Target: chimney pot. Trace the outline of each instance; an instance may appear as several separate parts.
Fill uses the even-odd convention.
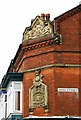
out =
[[[50,19],[50,14],[46,14],[46,21],[49,21]]]
[[[43,12],[41,15],[41,18],[44,22],[45,18],[45,14]]]

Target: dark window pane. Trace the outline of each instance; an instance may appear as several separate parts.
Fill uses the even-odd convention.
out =
[[[15,110],[20,110],[20,91],[16,91],[15,94]]]

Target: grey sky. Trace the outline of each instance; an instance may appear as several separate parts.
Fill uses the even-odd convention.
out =
[[[0,0],[0,81],[2,80],[3,76],[4,75],[5,75],[10,63],[11,59],[13,59],[15,55],[19,45],[22,41],[22,35],[24,31],[27,26],[30,26],[31,22],[31,18],[32,19],[36,18],[34,17],[41,14],[42,13],[50,13],[51,17],[51,21],[52,20],[56,17],[69,10],[73,8],[79,4],[80,0]]]

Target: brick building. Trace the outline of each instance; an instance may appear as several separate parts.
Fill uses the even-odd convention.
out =
[[[7,113],[6,117],[8,118],[12,118],[14,116],[15,119],[20,117],[21,118],[25,119],[31,115],[34,116],[68,116],[66,115],[73,116],[81,116],[81,84],[80,82],[81,78],[80,74],[81,70],[81,60],[80,62],[81,54],[81,21],[81,5],[78,5],[78,6],[55,18],[54,21],[50,21],[50,14],[41,14],[41,16],[36,16],[31,22],[31,26],[27,27],[24,32],[23,35],[23,39],[14,58],[11,62],[6,74],[3,78],[2,83],[1,81],[2,88],[1,92],[4,88],[7,92]],[[11,99],[13,99],[13,103],[9,103]],[[11,105],[13,107],[8,107]]]

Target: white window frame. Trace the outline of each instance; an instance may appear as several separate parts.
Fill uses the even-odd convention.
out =
[[[5,96],[8,95],[6,93],[2,93],[0,96],[0,120],[3,118],[5,118],[7,114],[5,114],[6,108],[5,107],[6,102],[7,104],[7,100],[5,103]]]
[[[22,82],[14,82],[13,85],[13,89],[14,93],[13,91],[14,99],[14,112],[17,112],[22,113]],[[15,92],[20,92],[20,110],[15,110]],[[20,84],[21,84],[21,90],[16,89],[15,91],[14,87],[15,83]]]

